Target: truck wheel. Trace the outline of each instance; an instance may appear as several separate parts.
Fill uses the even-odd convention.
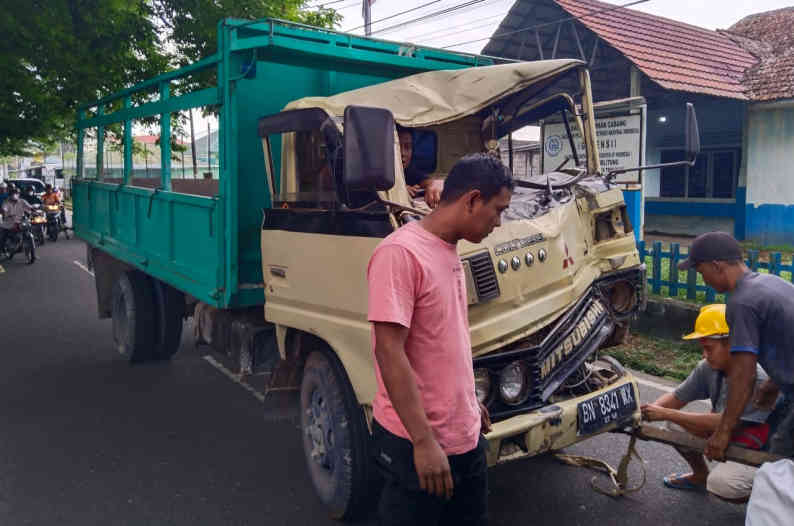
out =
[[[177,352],[180,346],[183,323],[183,316],[185,308],[185,301],[184,294],[163,282],[153,279],[154,302],[156,307],[156,317],[157,329],[153,354],[154,359],[161,360],[168,360]]]
[[[143,362],[152,359],[152,352],[155,341],[155,314],[156,310],[153,295],[153,288],[148,277],[137,271],[128,271],[120,275],[114,286],[112,304],[112,318],[113,338],[117,351],[132,363]]]
[[[343,367],[332,354],[314,350],[307,358],[304,370],[300,396],[303,445],[310,475],[317,494],[334,519],[351,519],[365,511],[369,495],[373,470],[371,459],[371,437],[366,424],[364,414],[356,398]]]

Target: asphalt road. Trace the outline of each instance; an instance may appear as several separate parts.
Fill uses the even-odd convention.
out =
[[[182,348],[172,362],[130,367],[111,347],[111,322],[97,319],[93,277],[74,262],[85,262],[83,243],[62,240],[39,248],[39,261],[27,267],[18,255],[0,275],[0,525],[279,525],[332,524],[311,489],[305,466],[294,404],[266,401],[232,381],[206,359],[207,348],[194,348],[190,327],[184,332]],[[705,494],[664,489],[661,476],[687,468],[671,448],[656,443],[640,443],[637,449],[646,463],[647,483],[638,493],[616,500],[594,492],[589,485],[595,472],[561,464],[548,456],[495,467],[490,471],[490,509],[493,525],[728,525],[744,525],[745,506],[726,503]],[[571,448],[567,451],[601,458],[616,466],[626,448],[628,437],[608,434]],[[650,402],[662,391],[643,383],[642,399]],[[632,466],[632,481],[640,480],[640,467]],[[374,515],[360,524],[377,524]]]

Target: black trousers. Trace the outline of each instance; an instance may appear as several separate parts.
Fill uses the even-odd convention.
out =
[[[375,460],[385,479],[379,505],[379,519],[381,526],[414,525],[441,525],[482,526],[487,525],[487,465],[486,454],[487,442],[482,435],[475,449],[463,454],[448,456],[454,484],[453,497],[449,500],[431,495],[420,488],[413,457],[413,447],[410,441],[394,435],[373,420],[373,433]]]

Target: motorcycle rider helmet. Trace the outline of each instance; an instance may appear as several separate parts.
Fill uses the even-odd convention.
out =
[[[45,192],[47,193],[51,193],[53,190],[53,186],[49,183],[45,185]]]

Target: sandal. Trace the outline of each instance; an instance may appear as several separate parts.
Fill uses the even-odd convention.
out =
[[[699,485],[692,482],[687,478],[693,474],[691,473],[684,473],[680,474],[673,474],[663,477],[663,482],[665,486],[669,488],[682,490],[701,491],[705,489],[705,485]]]

